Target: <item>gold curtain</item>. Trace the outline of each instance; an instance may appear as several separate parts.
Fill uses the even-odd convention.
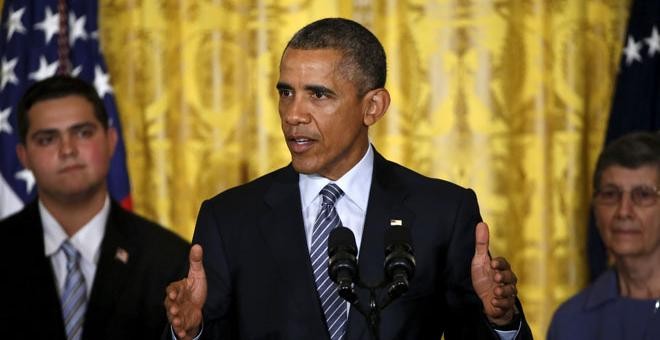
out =
[[[555,307],[585,285],[585,236],[593,163],[602,143],[630,0],[546,0],[328,1],[312,0],[248,1],[178,0],[101,0],[100,35],[122,117],[135,210],[190,238],[200,201],[288,163],[289,157],[280,132],[275,85],[281,51],[293,32],[320,17],[337,16],[355,19],[373,30],[385,46],[389,59],[388,87],[394,100],[387,116],[371,131],[374,144],[385,156],[429,176],[447,179],[476,190],[484,219],[491,224],[491,252],[496,256],[507,256],[519,278],[519,294],[536,337],[542,340]]]

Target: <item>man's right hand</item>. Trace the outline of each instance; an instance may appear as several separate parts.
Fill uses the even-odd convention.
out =
[[[189,271],[187,277],[181,280],[169,284],[166,290],[166,297],[164,302],[168,319],[173,328],[174,332],[178,339],[191,339],[198,335],[202,321],[202,308],[205,302],[207,295],[207,282],[202,261],[203,251],[201,246],[196,244],[191,247],[189,258]]]

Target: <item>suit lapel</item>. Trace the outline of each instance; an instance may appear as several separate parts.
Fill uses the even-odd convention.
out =
[[[25,310],[31,313],[37,312],[39,316],[33,315],[38,321],[39,326],[45,333],[49,333],[54,339],[65,339],[65,331],[62,317],[60,300],[50,259],[46,257],[43,237],[43,227],[39,213],[37,199],[26,207],[25,221],[21,223],[20,228],[26,228],[27,234],[25,245],[28,249],[24,253],[27,257],[21,267],[26,269],[23,287],[27,292],[24,296],[27,300],[25,305],[30,306]],[[36,330],[26,330],[28,334]]]
[[[105,333],[104,329],[107,322],[113,315],[120,297],[125,287],[127,276],[136,261],[131,261],[131,257],[136,255],[138,250],[132,242],[130,228],[124,223],[123,210],[112,201],[111,209],[106,226],[105,234],[101,246],[101,250],[87,311],[84,329],[84,338],[91,339],[102,338]]]
[[[385,228],[388,227],[391,219],[401,219],[405,225],[412,226],[414,215],[412,211],[403,205],[408,191],[393,172],[393,164],[383,158],[379,153],[374,150],[374,165],[368,205],[365,219],[365,223],[359,253],[358,265],[361,280],[367,284],[374,285],[384,281],[384,236]],[[347,331],[348,339],[357,339],[370,338],[368,323],[364,316],[355,310],[351,309]],[[357,290],[363,309],[368,311],[369,291],[364,289]],[[379,300],[383,297],[379,294]]]
[[[285,286],[292,288],[288,292],[295,306],[299,308],[300,313],[316,313],[319,322],[325,324],[319,299],[316,291],[303,222],[301,202],[298,180],[298,175],[290,165],[278,175],[265,196],[265,202],[269,209],[263,215],[259,222],[259,227],[266,243],[270,248],[270,255],[275,261],[282,274],[279,279],[286,281]]]

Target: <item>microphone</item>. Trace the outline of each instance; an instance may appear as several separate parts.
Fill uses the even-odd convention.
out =
[[[357,255],[357,248],[354,235],[350,229],[341,226],[333,229],[330,233],[328,240],[328,253],[329,257],[328,268],[329,276],[333,282],[337,283],[339,288],[339,295],[352,304],[357,303],[357,296],[354,291],[353,283],[358,280]]]
[[[384,264],[386,276],[391,282],[388,288],[388,294],[391,300],[395,299],[407,291],[409,287],[409,280],[413,277],[416,265],[410,238],[411,240],[409,228],[402,225],[391,225],[386,231],[384,236],[385,240],[385,262]]]

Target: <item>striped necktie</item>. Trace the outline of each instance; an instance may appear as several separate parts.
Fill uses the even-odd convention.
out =
[[[344,333],[344,327],[347,320],[347,308],[346,303],[338,294],[338,290],[336,285],[329,277],[327,267],[328,258],[327,247],[328,238],[331,230],[341,225],[341,221],[335,208],[335,203],[344,193],[336,184],[330,183],[323,188],[320,193],[322,197],[322,206],[314,224],[312,236],[311,255],[312,267],[314,272],[315,282],[324,313],[331,340],[337,340],[341,339]]]
[[[67,258],[67,274],[61,299],[62,307],[62,311],[67,338],[69,340],[76,340],[81,339],[84,317],[86,309],[86,303],[87,297],[85,280],[81,270],[79,262],[80,258],[80,254],[67,240],[62,243],[61,248]]]

